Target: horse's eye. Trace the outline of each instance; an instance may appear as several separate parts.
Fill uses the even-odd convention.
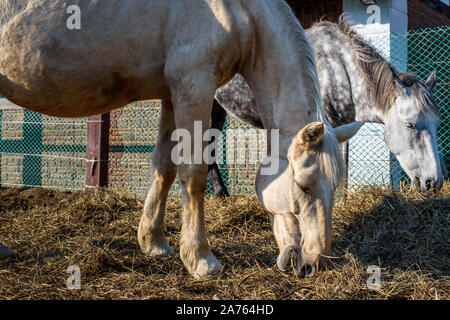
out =
[[[407,128],[408,128],[412,130],[415,130],[416,128],[415,124],[411,123],[408,123],[406,124]]]
[[[407,79],[403,81],[406,86],[412,86],[413,85],[413,81],[411,79]]]
[[[305,187],[299,183],[297,182],[295,182],[299,189],[300,188],[304,193],[309,195],[310,190],[308,189],[310,188]]]

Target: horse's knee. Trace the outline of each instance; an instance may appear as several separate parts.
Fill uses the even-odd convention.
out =
[[[173,162],[171,158],[171,153],[173,148],[173,144],[168,143],[164,145],[157,145],[154,150],[152,156],[151,161],[153,168],[163,176],[176,174],[176,166]]]
[[[188,166],[184,166],[180,168],[178,173],[179,175],[180,182],[187,192],[189,196],[193,196],[204,193],[206,189],[207,175],[207,165],[190,165]]]
[[[153,183],[157,186],[159,191],[164,191],[168,190],[171,186],[176,176],[176,171],[174,170],[166,170],[164,171],[154,170],[152,180],[153,178]]]

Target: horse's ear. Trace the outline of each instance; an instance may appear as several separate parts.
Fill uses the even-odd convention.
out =
[[[304,127],[295,137],[293,142],[297,144],[301,148],[304,150],[308,150],[318,144],[322,138],[324,134],[324,122],[312,122]]]
[[[334,131],[337,139],[339,143],[342,143],[352,138],[359,130],[365,123],[361,121],[357,121],[349,124],[344,125],[334,128]]]
[[[429,76],[425,83],[425,85],[429,91],[432,91],[436,83],[437,76],[437,72],[435,69]]]

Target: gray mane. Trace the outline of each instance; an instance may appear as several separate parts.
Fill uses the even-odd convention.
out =
[[[433,113],[439,116],[439,111],[437,108],[432,96],[426,88],[424,84],[418,79],[414,73],[399,73],[394,66],[380,55],[375,48],[365,42],[360,35],[355,32],[352,28],[352,23],[345,21],[341,15],[337,24],[327,21],[320,21],[313,26],[320,26],[335,30],[342,33],[346,36],[347,41],[353,50],[357,65],[364,82],[367,100],[376,108],[384,113],[387,112],[394,103],[397,95],[396,87],[396,83],[405,87],[411,87],[413,93],[419,102],[422,109]]]

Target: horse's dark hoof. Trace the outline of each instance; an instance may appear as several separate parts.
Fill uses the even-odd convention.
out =
[[[221,190],[220,191],[216,191],[212,194],[215,196],[220,197],[230,197],[230,196],[227,191]]]
[[[15,252],[7,247],[1,243],[0,244],[0,259],[2,258],[6,258],[11,257],[15,255]]]

